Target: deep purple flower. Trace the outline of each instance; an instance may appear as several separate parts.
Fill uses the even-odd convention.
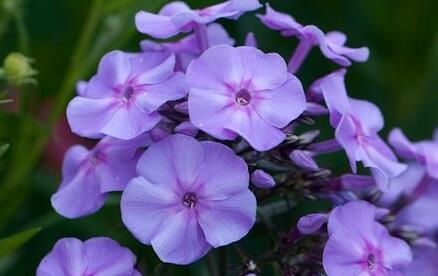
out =
[[[374,206],[364,201],[353,201],[342,206],[334,208],[329,217],[328,224],[329,239],[326,244],[323,255],[323,262],[324,268],[328,276],[336,276],[340,275],[347,276],[367,275],[372,276],[399,275],[400,270],[411,262],[412,258],[412,253],[408,244],[400,239],[392,237],[384,226],[375,221],[375,217],[376,211]]]
[[[142,11],[138,12],[135,19],[138,31],[156,38],[169,38],[178,34],[181,32],[190,32],[200,24],[205,25],[211,23],[220,18],[238,19],[243,13],[257,9],[261,6],[258,0],[231,0],[222,3],[201,9],[194,10],[183,2],[176,1],[168,4],[163,7],[158,14],[154,14]]]
[[[351,60],[358,62],[364,62],[368,59],[369,53],[368,48],[364,47],[355,49],[344,46],[347,39],[344,33],[335,31],[324,34],[319,28],[313,25],[303,25],[299,23],[292,17],[286,14],[278,12],[273,9],[267,3],[266,8],[266,15],[257,15],[266,26],[274,30],[280,31],[283,36],[295,36],[300,39],[300,43],[291,60],[289,66],[290,72],[295,73],[298,69],[313,46],[318,45],[323,55],[330,59],[334,62],[342,66],[351,66]]]
[[[90,275],[101,276],[142,276],[134,267],[136,262],[136,258],[128,248],[122,246],[112,239],[102,237],[92,238],[84,242],[74,238],[63,238],[58,241],[51,252],[43,258],[37,269],[36,276],[86,276]]]
[[[253,47],[234,47],[221,45],[210,48],[190,64],[187,70],[187,78],[191,87],[189,95],[189,112],[192,123],[198,128],[219,139],[234,140],[238,134],[245,138],[252,147],[260,151],[268,150],[278,145],[285,139],[285,135],[280,129],[285,127],[302,113],[306,107],[303,89],[299,80],[293,75],[288,73],[284,60],[277,54],[266,54]]]
[[[159,107],[168,101],[180,99],[187,94],[187,90],[184,77],[181,73],[174,73],[175,57],[157,53],[147,53],[137,54],[114,51],[104,56],[99,64],[98,73],[88,83],[85,91],[71,101],[67,108],[67,117],[72,131],[81,136],[91,138],[99,138],[106,135],[121,139],[129,140],[153,128],[160,120],[160,116],[157,111]]]
[[[162,52],[170,55],[175,53],[176,59],[176,69],[184,72],[191,61],[202,54],[203,50],[195,34],[191,34],[176,42],[166,42],[160,43],[150,40],[145,40],[141,41],[140,46],[144,52]],[[234,41],[220,24],[212,24],[207,27],[208,46],[210,47],[221,44],[234,45]]]
[[[133,179],[127,186],[123,193],[121,203],[122,218],[124,223],[137,239],[146,244],[150,244],[163,262],[182,264],[192,263],[204,255],[213,247],[223,246],[238,240],[248,233],[255,221],[256,215],[256,199],[248,188],[249,180],[249,175],[246,163],[229,148],[216,142],[199,142],[191,137],[180,135],[172,135],[161,141],[150,146],[139,160],[137,170],[139,177]]]
[[[429,176],[433,178],[438,179],[438,137],[434,137],[434,141],[432,140],[426,140],[413,143],[409,141],[400,129],[395,129],[391,131],[389,137],[389,141],[391,145],[395,148],[397,154],[402,157],[409,160],[414,160],[425,167]]]
[[[101,140],[92,150],[88,150],[84,147],[79,145],[72,146],[64,155],[62,175],[62,181],[57,192],[51,197],[52,205],[57,212],[62,215],[69,218],[75,218],[91,214],[95,212],[103,206],[109,192],[118,191],[122,191],[130,180],[137,175],[135,169],[139,156],[138,152],[139,148],[152,143],[151,139],[147,134],[140,136],[133,140],[128,141],[107,137]]]
[[[251,175],[251,183],[257,187],[264,189],[268,189],[273,188],[276,184],[275,180],[274,179],[271,175],[260,169],[256,169]]]
[[[367,101],[349,98],[347,94],[344,82],[344,71],[337,71],[321,81],[321,89],[326,103],[330,113],[330,124],[336,129],[335,134],[337,142],[344,148],[349,159],[352,170],[356,174],[356,161],[362,161],[365,167],[369,167],[380,189],[384,191],[388,189],[389,179],[398,176],[406,169],[406,165],[399,163],[391,149],[386,144],[377,134],[383,128],[384,124],[383,116],[377,106]]]

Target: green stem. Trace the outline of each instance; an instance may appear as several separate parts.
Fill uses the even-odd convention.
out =
[[[0,206],[8,206],[0,209],[0,229],[5,225],[19,207],[26,197],[29,190],[22,188],[29,173],[33,168],[45,147],[49,138],[52,129],[62,114],[71,92],[74,88],[76,80],[80,77],[82,70],[81,62],[88,48],[99,21],[102,0],[94,0],[92,5],[82,33],[66,74],[66,76],[61,86],[60,91],[55,101],[54,108],[50,115],[47,128],[39,128],[37,132],[32,131],[34,126],[34,122],[28,119],[20,124],[19,139],[16,143],[12,143],[12,149],[13,149],[11,166],[8,170],[8,173],[5,181],[1,187],[0,202]]]

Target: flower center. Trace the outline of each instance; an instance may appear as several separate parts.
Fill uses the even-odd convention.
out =
[[[132,96],[134,92],[134,88],[131,86],[127,86],[123,91],[122,96],[124,100],[129,100]]]
[[[191,209],[192,209],[196,206],[197,200],[196,194],[195,194],[191,192],[187,192],[183,197],[183,205],[188,208]]]
[[[368,269],[372,271],[372,269],[373,271],[376,265],[376,256],[373,254],[369,254],[367,259],[367,263]]]
[[[246,90],[240,90],[240,91],[236,93],[235,99],[236,103],[242,106],[245,106],[249,104],[251,100],[251,96],[249,92]]]

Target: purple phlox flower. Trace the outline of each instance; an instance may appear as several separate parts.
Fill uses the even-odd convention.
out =
[[[264,189],[268,189],[273,188],[276,184],[275,180],[274,179],[271,175],[260,169],[256,169],[251,175],[251,183],[257,187],[260,188]]]
[[[292,150],[289,155],[289,157],[294,164],[306,170],[312,171],[316,171],[320,169],[313,157],[317,154],[307,150],[303,150],[295,149],[297,150]]]
[[[139,149],[152,143],[152,139],[146,134],[140,136],[133,140],[128,141],[107,137],[102,139],[92,150],[88,150],[84,147],[80,145],[73,146],[65,153],[64,157],[62,173],[62,181],[57,192],[51,198],[52,205],[57,212],[62,215],[69,218],[75,218],[88,215],[94,213],[102,207],[106,199],[109,192],[118,191],[122,191],[130,180],[137,175],[135,170],[139,155]]]
[[[192,123],[197,127],[216,138],[224,140],[234,140],[238,134],[248,141],[251,146],[257,150],[264,151],[271,149],[281,143],[285,138],[285,133],[280,130],[285,127],[300,115],[306,108],[303,89],[299,80],[287,71],[285,61],[277,54],[266,54],[255,48],[245,46],[236,48],[224,45],[211,47],[190,64],[186,74],[191,88],[189,94],[189,113]]]
[[[185,121],[175,127],[175,133],[179,134],[183,134],[189,136],[194,137],[198,134],[199,130],[189,121]]]
[[[181,32],[189,32],[196,28],[196,26],[209,24],[221,18],[237,19],[245,12],[256,10],[261,6],[258,0],[232,0],[201,9],[191,9],[188,5],[183,2],[178,1],[169,3],[162,8],[158,14],[141,11],[137,13],[135,19],[137,28],[139,32],[149,35],[153,37],[162,39],[169,38],[178,34]]]
[[[99,65],[98,72],[88,83],[86,90],[79,96],[75,97],[69,104],[67,108],[67,117],[72,131],[81,136],[91,138],[99,138],[106,135],[125,140],[131,139],[153,128],[161,120],[157,109],[168,101],[180,99],[188,93],[183,73],[174,73],[175,57],[159,53],[126,53],[119,51],[113,51],[103,57]]]
[[[335,208],[331,213],[328,220],[328,228],[329,238],[325,246],[323,257],[323,266],[328,276],[336,276],[340,275],[347,276],[367,275],[372,276],[399,275],[400,269],[408,265],[412,260],[412,253],[408,244],[404,241],[400,239],[392,237],[384,226],[375,221],[375,207],[364,201],[354,201]]]
[[[203,50],[195,34],[191,34],[180,40],[175,42],[165,42],[161,43],[150,40],[143,40],[140,44],[141,49],[145,52],[162,52],[170,55],[175,53],[176,59],[176,70],[182,71],[184,72],[191,61],[202,54]],[[208,46],[210,47],[221,44],[234,45],[234,41],[220,24],[212,24],[207,27],[207,32]]]
[[[36,276],[71,276],[82,275],[86,276],[90,275],[121,276],[142,276],[134,267],[136,262],[136,256],[127,248],[122,246],[112,239],[104,237],[92,238],[83,242],[75,238],[65,238],[58,240],[50,253],[44,257],[37,269]]]
[[[300,218],[297,224],[298,229],[301,234],[306,235],[312,234],[316,232],[321,229],[321,228],[327,221],[329,216],[327,214],[321,213],[313,213],[315,214],[310,214]]]
[[[216,142],[199,142],[192,137],[181,135],[172,135],[149,147],[139,160],[137,170],[139,177],[133,179],[127,186],[122,195],[121,203],[122,221],[138,240],[145,244],[151,245],[161,260],[165,262],[179,264],[190,264],[203,256],[213,247],[224,246],[240,239],[246,235],[255,222],[256,214],[256,201],[255,197],[248,188],[249,182],[249,175],[246,163],[229,148]]]
[[[250,32],[251,33],[248,33],[245,39],[245,43],[244,44],[245,46],[257,48],[258,46],[258,44],[255,36],[254,33]]]
[[[349,66],[353,63],[350,61],[364,62],[369,58],[369,50],[367,47],[355,48],[351,48],[344,46],[347,40],[346,35],[340,32],[336,31],[325,33],[317,27],[313,25],[303,25],[299,23],[292,17],[286,14],[278,12],[273,9],[267,3],[266,8],[266,15],[257,15],[266,26],[274,30],[280,31],[283,36],[296,36],[300,41],[299,45],[291,59],[289,66],[290,72],[295,73],[298,69],[311,49],[315,46],[318,45],[323,55],[341,66]]]
[[[330,113],[330,124],[336,129],[335,134],[336,139],[346,152],[353,172],[357,173],[356,162],[361,161],[365,167],[369,167],[376,182],[379,188],[384,191],[388,189],[389,179],[398,176],[405,170],[407,166],[398,162],[396,157],[387,144],[378,136],[378,132],[383,128],[384,124],[383,116],[377,106],[367,101],[349,98],[347,94],[344,82],[344,73],[337,71],[326,78],[320,85],[325,101]]]
[[[438,137],[434,137],[434,140],[427,140],[413,143],[409,141],[402,131],[402,130],[397,128],[392,130],[390,134],[388,139],[390,143],[395,149],[397,154],[402,157],[409,160],[414,160],[425,167],[429,176],[432,178],[438,179]],[[434,134],[437,136],[438,131]]]
[[[411,264],[402,270],[402,276],[434,276],[438,275],[438,250],[433,248],[427,248],[419,247],[413,249],[413,260]]]
[[[408,205],[398,212],[394,225],[398,227],[404,227],[408,226],[415,231],[426,234],[435,233],[438,229],[438,216],[435,215],[438,208],[438,180],[433,178],[427,177],[426,169],[422,165],[415,163],[411,163],[406,171],[399,176],[391,179],[390,188],[382,197],[379,204],[383,206],[389,206],[395,202],[401,197],[408,201]]]

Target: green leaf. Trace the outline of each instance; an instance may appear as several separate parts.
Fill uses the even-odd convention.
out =
[[[6,238],[0,239],[0,257],[3,257],[8,255],[12,253],[28,241],[42,229],[41,227],[36,227],[38,228],[34,228],[27,230],[23,231]]]
[[[1,146],[0,147],[0,157],[8,150],[9,146],[9,144],[5,144]]]

